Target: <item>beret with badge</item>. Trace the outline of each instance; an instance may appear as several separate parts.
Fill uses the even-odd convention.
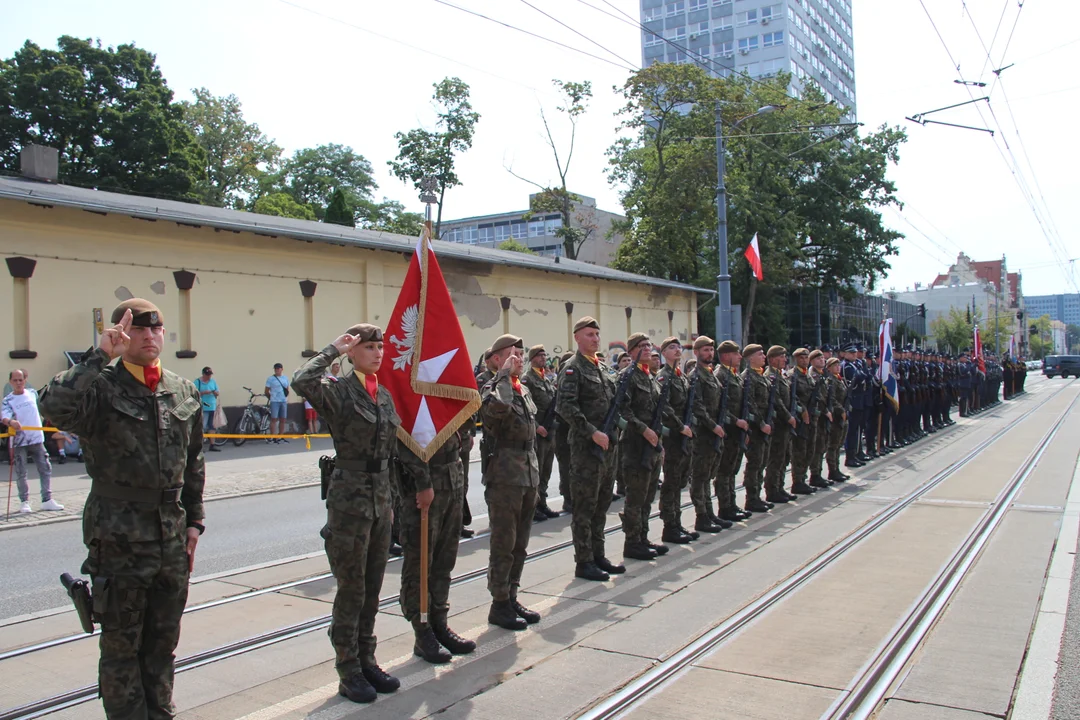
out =
[[[111,323],[116,324],[120,323],[126,311],[130,310],[132,314],[131,326],[148,327],[163,327],[163,317],[159,309],[150,301],[139,298],[132,298],[119,304],[113,311],[111,317]]]

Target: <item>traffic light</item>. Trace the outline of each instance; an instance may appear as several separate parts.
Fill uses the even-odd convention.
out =
[[[1030,335],[1036,335],[1038,331],[1037,325],[1034,324],[1030,325],[1029,330]]]
[[[1016,313],[1016,317],[1018,321],[1022,321],[1024,318],[1024,313],[1023,311],[1019,311]]]
[[[919,304],[918,306],[917,313],[919,317],[924,318],[926,317],[926,308],[925,304]]]

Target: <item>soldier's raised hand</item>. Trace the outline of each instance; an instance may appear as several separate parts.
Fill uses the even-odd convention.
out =
[[[132,310],[127,308],[119,323],[112,327],[104,330],[99,340],[99,347],[109,355],[110,359],[114,359],[124,354],[129,347],[130,341],[129,331],[132,323]]]
[[[359,337],[345,333],[334,340],[332,344],[341,354],[345,354],[357,344]]]

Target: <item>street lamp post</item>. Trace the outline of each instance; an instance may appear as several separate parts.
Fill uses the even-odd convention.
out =
[[[727,209],[727,195],[724,177],[726,168],[721,110],[721,102],[717,100],[715,111],[716,152],[717,156],[717,197],[719,272],[717,278],[718,303],[716,319],[716,342],[734,338],[731,323],[731,300],[728,252]],[[776,111],[778,106],[766,105],[749,115],[740,119],[733,124],[732,128],[738,127],[743,121]]]

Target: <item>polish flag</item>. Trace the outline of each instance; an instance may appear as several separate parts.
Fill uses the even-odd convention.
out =
[[[426,224],[417,244],[396,304],[384,333],[388,345],[379,374],[379,380],[390,392],[402,422],[397,436],[423,461],[427,462],[456,430],[479,409],[481,402],[467,348],[453,303],[435,254],[430,245],[430,224]]]
[[[762,282],[763,278],[763,271],[758,241],[758,235],[756,232],[749,245],[746,249],[744,253],[752,269],[757,280]]]

